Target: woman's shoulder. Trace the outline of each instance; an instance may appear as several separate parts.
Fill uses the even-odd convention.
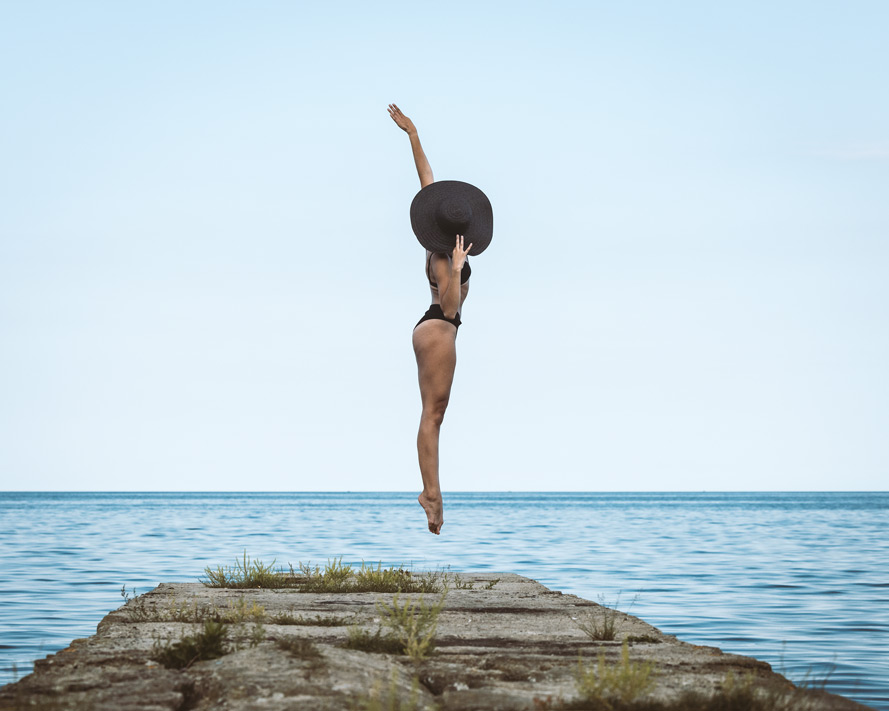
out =
[[[450,262],[450,254],[443,252],[432,252],[426,249],[426,261],[427,265],[439,263],[443,261],[446,264]]]

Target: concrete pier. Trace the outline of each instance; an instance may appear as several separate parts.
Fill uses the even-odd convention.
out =
[[[423,658],[346,648],[347,640],[361,630],[370,639],[386,620],[381,604],[392,604],[393,593],[303,593],[297,588],[271,589],[208,588],[199,583],[165,583],[105,616],[91,638],[76,640],[67,648],[36,663],[34,673],[0,689],[0,709],[87,709],[98,711],[250,710],[435,709],[442,711],[596,708],[596,701],[585,700],[578,683],[578,668],[595,669],[601,654],[605,669],[628,669],[623,649],[626,642],[631,670],[648,666],[651,675],[642,692],[619,708],[668,708],[689,691],[709,696],[741,684],[792,709],[866,709],[853,701],[823,692],[799,690],[764,662],[681,641],[636,618],[548,588],[533,580],[513,574],[460,574],[460,585],[448,587],[434,636],[434,650]],[[225,651],[217,658],[195,661],[183,668],[167,668],[158,658],[162,650],[205,629],[203,618],[210,609],[224,625]],[[614,624],[614,640],[594,640],[581,626],[600,628]],[[440,601],[442,596],[430,592],[422,596],[428,606]],[[399,604],[421,598],[414,593],[398,595]]]

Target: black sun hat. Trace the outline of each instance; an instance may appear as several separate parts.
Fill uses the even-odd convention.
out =
[[[459,181],[438,181],[427,185],[414,197],[410,209],[410,215],[412,228],[420,243],[428,250],[435,253],[450,253],[454,250],[456,235],[463,235],[465,245],[473,244],[469,254],[475,256],[482,253],[491,243],[493,228],[493,216],[490,202],[483,192],[473,185]]]

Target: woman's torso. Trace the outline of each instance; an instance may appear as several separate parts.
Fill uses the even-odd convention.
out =
[[[431,304],[440,304],[440,294],[435,280],[431,270],[431,261],[433,253],[426,250],[426,275],[429,282],[431,294]],[[460,307],[458,314],[462,312],[462,306],[468,294],[469,288],[469,277],[471,273],[471,269],[467,257],[461,275]]]

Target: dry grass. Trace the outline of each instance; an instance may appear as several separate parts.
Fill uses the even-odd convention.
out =
[[[384,568],[380,562],[376,566],[363,563],[358,568],[342,563],[342,558],[328,560],[325,566],[298,563],[295,569],[291,563],[288,570],[275,567],[275,561],[267,565],[258,560],[251,560],[245,551],[241,559],[230,566],[207,567],[204,572],[205,576],[201,581],[205,586],[215,588],[248,588],[279,589],[290,588],[309,593],[369,592],[388,593],[434,593],[443,591],[445,575],[437,572],[415,573],[401,566]]]
[[[414,600],[407,600],[400,604],[398,594],[394,596],[391,604],[379,600],[377,605],[382,617],[382,625],[389,629],[391,636],[401,642],[407,655],[415,661],[422,660],[434,650],[434,641],[439,615],[444,606],[446,593],[443,593],[435,604],[428,605],[422,596]]]
[[[654,685],[653,676],[654,668],[652,662],[631,662],[629,656],[629,644],[625,641],[622,647],[620,664],[607,664],[604,653],[599,654],[596,666],[589,666],[579,661],[576,675],[578,691],[592,710],[613,711],[616,704],[627,706],[649,691]]]

